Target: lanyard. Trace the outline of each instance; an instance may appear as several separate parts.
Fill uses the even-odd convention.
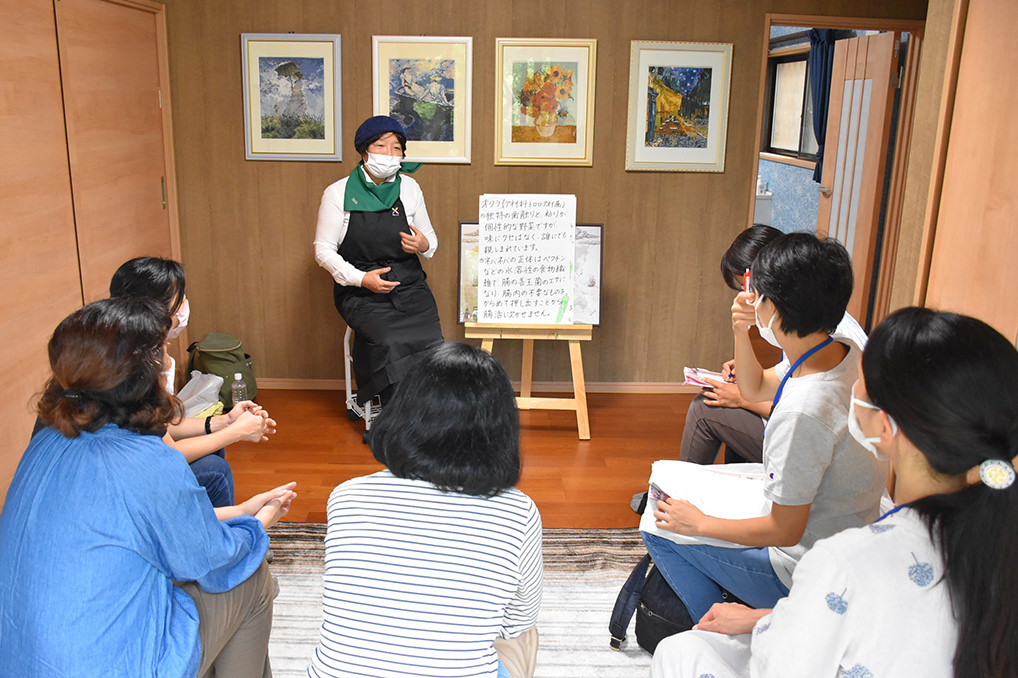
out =
[[[909,502],[896,506],[887,512],[883,515],[878,518],[875,522],[879,522],[892,515],[896,513],[902,509],[911,506],[913,502]]]
[[[781,381],[775,395],[772,403],[771,412],[772,414],[780,399],[786,383],[791,376],[802,364],[808,358],[834,341],[832,336],[828,336],[826,339],[815,346],[799,357],[784,376]]]

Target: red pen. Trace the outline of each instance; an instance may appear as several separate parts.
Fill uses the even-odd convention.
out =
[[[744,274],[743,279],[744,284],[743,289],[744,292],[750,292],[750,280],[751,278],[750,269],[747,268]]]

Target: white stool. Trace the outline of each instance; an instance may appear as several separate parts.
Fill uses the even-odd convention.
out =
[[[344,338],[345,393],[348,417],[353,421],[363,419],[365,423],[365,431],[370,430],[372,421],[380,412],[380,402],[376,402],[377,398],[370,400],[362,406],[357,402],[357,394],[352,389],[352,361],[352,338],[353,332],[351,328],[347,327]]]

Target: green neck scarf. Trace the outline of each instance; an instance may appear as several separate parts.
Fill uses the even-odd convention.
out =
[[[365,172],[362,168],[362,163],[358,163],[346,184],[344,198],[344,210],[350,212],[376,212],[389,209],[395,204],[400,195],[401,179],[400,172],[396,173],[394,181],[384,181],[380,184],[376,184],[367,177]],[[402,163],[401,172],[411,173],[420,168],[421,163]]]

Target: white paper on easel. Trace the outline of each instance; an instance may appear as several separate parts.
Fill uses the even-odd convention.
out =
[[[763,494],[765,477],[763,464],[702,465],[674,460],[661,460],[653,463],[650,481],[671,497],[688,501],[708,515],[728,519],[741,519],[757,517],[769,514],[772,504]],[[709,544],[717,546],[736,548],[747,548],[743,545],[713,538],[687,536],[657,527],[654,515],[657,501],[648,497],[647,506],[641,519],[640,529],[680,544]]]
[[[572,195],[540,194],[485,194],[480,197],[479,210],[478,265],[478,322],[538,324],[571,324],[573,303],[576,208],[576,197]]]

